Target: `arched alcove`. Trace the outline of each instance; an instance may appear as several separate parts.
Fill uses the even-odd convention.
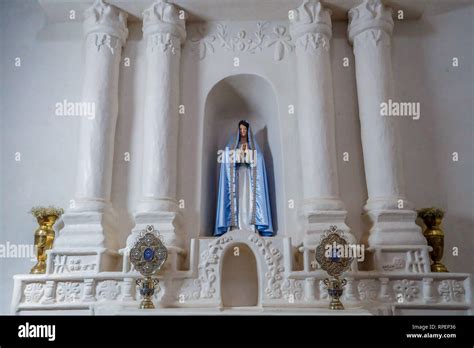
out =
[[[241,74],[227,77],[216,83],[206,97],[203,131],[201,191],[200,207],[201,217],[201,236],[213,236],[216,210],[219,164],[217,160],[217,150],[223,150],[230,137],[235,134],[239,120],[244,119],[248,120],[252,128],[254,135],[264,155],[268,181],[273,225],[275,232],[279,234],[278,227],[284,226],[283,217],[284,208],[282,199],[284,186],[283,181],[282,157],[278,110],[276,96],[273,88],[267,80],[257,75]]]
[[[257,264],[255,256],[250,248],[242,243],[238,243],[228,248],[223,255],[221,271],[221,294],[222,304],[224,308],[235,307],[244,307],[257,306],[259,301],[258,296],[258,287],[259,289],[258,279]]]

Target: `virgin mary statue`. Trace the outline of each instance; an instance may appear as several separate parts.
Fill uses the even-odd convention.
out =
[[[249,123],[243,119],[239,123],[235,136],[230,139],[226,146],[225,151],[218,151],[220,167],[218,195],[215,230],[214,235],[219,236],[233,229],[244,229],[256,232],[263,236],[274,236],[272,224],[270,204],[266,172],[263,155],[258,145],[255,141]]]

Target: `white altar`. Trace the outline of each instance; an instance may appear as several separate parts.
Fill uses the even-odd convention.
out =
[[[98,113],[94,119],[82,119],[79,132],[75,195],[60,224],[53,249],[49,252],[46,275],[19,274],[14,277],[12,313],[135,314],[140,298],[135,281],[139,275],[130,265],[129,253],[138,233],[152,224],[161,234],[170,256],[158,277],[160,281],[152,314],[372,314],[378,315],[424,313],[469,314],[472,302],[471,276],[467,273],[430,273],[429,247],[416,220],[415,208],[406,189],[398,121],[380,116],[380,104],[394,96],[391,38],[397,11],[402,8],[412,21],[423,13],[418,1],[393,1],[394,10],[378,1],[311,1],[262,2],[257,8],[262,20],[255,20],[247,10],[236,10],[233,20],[219,21],[225,10],[210,9],[212,1],[141,2],[110,0],[88,4],[72,1],[79,14],[83,10],[84,49],[83,101],[94,103]],[[347,282],[342,299],[346,312],[333,313],[326,309],[330,298],[323,280],[328,276],[314,265],[314,251],[324,231],[335,225],[354,243],[361,243],[347,223],[347,211],[341,197],[338,161],[341,151],[336,145],[336,119],[331,50],[333,20],[347,21],[347,38],[353,47],[357,92],[358,110],[367,200],[360,210],[371,223],[364,266],[356,264],[345,275]],[[239,119],[248,118],[262,147],[267,165],[276,237],[261,237],[247,230],[232,231],[218,238],[212,237],[216,202],[217,163],[214,157]],[[133,154],[141,158],[138,200],[133,213],[133,224],[125,241],[117,235],[124,222],[113,203],[112,180],[123,150],[114,148],[120,101],[119,85],[132,81],[120,78],[126,60],[121,48],[127,43],[130,23],[142,23],[146,54],[141,61],[143,93],[134,103],[141,103],[132,114],[120,116],[139,117],[142,127],[138,140],[142,147]],[[52,18],[62,11],[52,0],[39,1]]]

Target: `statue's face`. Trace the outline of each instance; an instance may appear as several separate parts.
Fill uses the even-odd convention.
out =
[[[241,124],[239,128],[240,128],[240,136],[242,137],[246,137],[247,135],[247,127],[245,125]]]

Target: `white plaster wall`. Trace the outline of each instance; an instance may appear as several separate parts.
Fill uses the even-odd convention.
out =
[[[445,250],[444,261],[449,271],[474,273],[474,267],[474,142],[473,138],[474,104],[474,44],[472,39],[474,31],[474,7],[470,6],[447,14],[429,17],[419,22],[409,22],[402,26],[396,26],[394,31],[395,39],[393,47],[393,67],[397,94],[400,99],[411,101],[421,101],[421,120],[400,119],[403,140],[403,155],[406,178],[407,195],[417,208],[435,206],[443,208],[446,212],[442,226],[445,232]],[[452,67],[452,57],[457,57],[460,63],[458,68]],[[459,162],[452,162],[452,152],[459,152]],[[459,256],[453,256],[452,247],[459,247]]]
[[[42,204],[53,204],[66,207],[72,196],[76,170],[75,157],[77,146],[79,120],[72,118],[59,118],[54,115],[54,104],[64,99],[73,100],[81,94],[81,65],[82,59],[80,25],[72,23],[50,30],[43,30],[45,20],[37,3],[33,1],[16,2],[2,1],[0,4],[1,82],[0,98],[1,102],[1,186],[0,243],[32,244],[36,221],[28,212],[32,206]],[[29,259],[13,258],[1,258],[0,263],[0,313],[4,314],[8,312],[12,289],[12,276],[16,273],[27,273],[34,264]],[[13,62],[16,57],[21,57],[21,68],[16,68]],[[21,162],[15,162],[15,152],[21,152]]]
[[[40,7],[36,1],[4,1],[0,2],[1,68],[0,84],[1,130],[1,178],[0,243],[32,244],[36,221],[27,213],[34,204],[54,204],[66,208],[74,195],[78,127],[79,119],[54,116],[54,104],[63,100],[80,101],[83,67],[81,24],[72,22],[47,26]],[[458,258],[447,252],[444,260],[450,271],[473,272],[473,144],[472,139],[473,101],[473,6],[414,22],[405,22],[395,26],[393,56],[395,85],[398,96],[409,101],[421,101],[421,120],[415,121],[401,118],[404,162],[407,179],[408,197],[419,207],[434,205],[446,209],[447,213],[444,223],[447,251],[454,246],[460,247]],[[122,55],[131,59],[131,67],[121,67],[119,99],[120,107],[116,136],[112,199],[120,218],[120,228],[117,232],[122,246],[133,223],[131,214],[140,194],[142,109],[145,68],[141,24],[135,22],[129,26],[130,34]],[[338,162],[342,198],[348,211],[348,224],[360,239],[366,229],[359,216],[366,197],[352,51],[346,39],[346,23],[335,23],[332,47]],[[233,55],[217,50],[209,64],[198,63],[187,49],[183,50],[182,86],[182,103],[186,105],[186,114],[180,116],[180,151],[178,196],[186,201],[184,226],[188,234],[198,235],[200,194],[199,185],[201,177],[182,168],[198,168],[205,97],[215,83],[226,76]],[[292,65],[293,55],[277,63],[273,61],[273,50],[253,55],[242,55],[240,73],[254,73],[258,63],[265,67],[261,72],[274,86],[277,96],[283,156],[286,160],[282,176],[285,187],[284,200],[300,196],[300,184],[297,152],[297,142],[291,137],[297,126],[296,121],[286,113],[288,104],[295,103],[295,78]],[[29,259],[4,259],[0,260],[0,313],[8,313],[14,274],[27,273],[33,264]],[[292,235],[301,227],[296,225],[296,211],[288,210],[279,231],[289,227],[288,235]],[[456,70],[450,66],[453,55],[459,57],[460,66]],[[459,151],[460,161],[454,164],[450,158],[453,151]],[[14,68],[14,57],[22,58],[22,67]],[[342,67],[342,57],[350,57],[350,67]],[[346,151],[350,153],[350,162],[343,162],[341,154]],[[14,162],[15,151],[21,153],[21,162]],[[235,30],[247,25],[253,27],[254,23],[238,23]],[[131,162],[124,161],[124,152],[130,152]]]

